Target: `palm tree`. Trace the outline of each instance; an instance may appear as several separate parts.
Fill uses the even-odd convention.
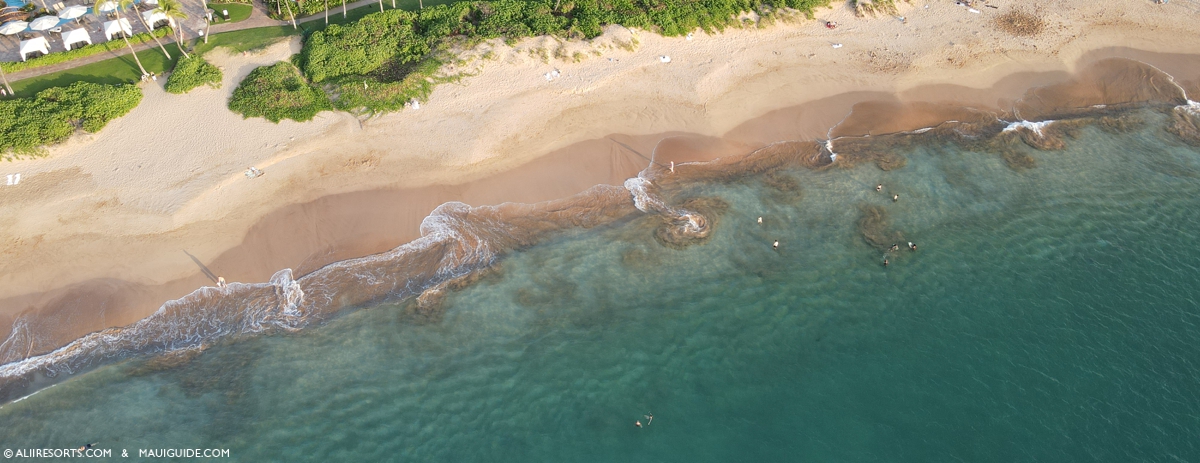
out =
[[[2,79],[5,87],[9,95],[13,95],[13,90],[9,83],[5,74],[3,70],[2,66],[0,66],[0,79]]]
[[[121,34],[122,38],[130,50],[133,57],[138,67],[141,70],[143,77],[149,74],[144,67],[137,56],[136,51],[128,39],[126,31],[123,26],[122,18],[120,12],[121,8],[117,8],[114,12],[119,29],[121,29]],[[110,0],[96,0],[93,11],[101,11],[101,6]],[[122,5],[128,2],[132,3],[132,0],[121,0]]]
[[[343,19],[346,19],[347,15],[347,11],[346,0],[342,0],[343,6]]]
[[[384,11],[383,1],[381,0],[379,0],[379,5],[381,13],[382,12]]]
[[[290,0],[279,0],[287,7],[288,13],[294,29],[297,29],[296,21],[295,20],[295,16],[290,8]]]
[[[181,52],[185,57],[190,58],[184,47],[184,39],[182,27],[182,21],[189,18],[178,0],[159,0],[159,5],[154,11],[162,13],[169,19],[172,28],[177,35],[177,46]]]
[[[134,10],[134,14],[143,25],[150,35],[158,45],[168,60],[172,59],[165,47],[155,34],[152,28],[146,22],[143,15]],[[133,9],[134,1],[132,0],[120,0],[120,5],[121,9]]]

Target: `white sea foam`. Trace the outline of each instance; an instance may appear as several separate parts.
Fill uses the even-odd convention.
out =
[[[638,177],[629,178],[624,183],[625,188],[630,192],[635,205],[641,212],[663,214],[684,222],[684,231],[688,233],[698,233],[703,231],[705,222],[702,216],[696,212],[668,205],[655,195],[650,192],[650,188],[653,184],[651,180],[643,176],[648,174],[648,170],[640,173]]]
[[[1187,104],[1175,107],[1191,116],[1196,117],[1200,117],[1200,102],[1195,101],[1191,100],[1187,100]]]
[[[1039,136],[1043,136],[1043,129],[1053,123],[1055,121],[1051,120],[1038,122],[1033,122],[1023,120],[1015,122],[1011,122],[1002,132],[1012,132],[1022,128],[1029,130]]]
[[[473,208],[458,201],[441,205],[422,221],[420,238],[384,253],[332,263],[298,280],[288,268],[275,273],[267,283],[248,284],[233,282],[223,288],[203,287],[182,298],[167,302],[151,315],[128,326],[109,328],[86,335],[48,353],[27,357],[34,344],[33,329],[23,317],[16,321],[10,334],[0,345],[0,358],[21,359],[0,365],[0,381],[14,380],[36,372],[52,377],[62,373],[70,374],[107,360],[186,349],[201,349],[224,337],[278,331],[296,331],[340,309],[334,294],[348,286],[364,300],[415,295],[432,286],[493,263],[498,252],[488,233],[503,233],[513,226],[483,219],[484,223],[474,223],[475,219],[496,211],[494,206]],[[433,269],[415,268],[431,262],[432,256]]]

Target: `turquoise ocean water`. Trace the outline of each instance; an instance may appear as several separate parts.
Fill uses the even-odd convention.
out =
[[[69,448],[96,441],[103,448],[227,448],[237,461],[657,462],[859,461],[863,462],[1200,461],[1200,152],[1163,132],[1165,115],[1145,110],[1141,129],[1116,135],[1089,126],[1061,152],[1023,149],[1038,165],[1018,172],[996,155],[938,143],[904,149],[907,166],[887,173],[874,167],[785,171],[803,190],[782,195],[754,175],[735,182],[690,184],[678,197],[716,197],[728,204],[709,242],[679,250],[659,245],[648,216],[562,235],[502,258],[496,271],[446,298],[442,320],[421,325],[404,316],[404,303],[374,305],[293,334],[253,337],[216,346],[175,368],[151,368],[143,358],[107,365],[0,408],[0,448]],[[888,256],[863,242],[858,223],[864,204],[885,207],[894,228],[920,247]],[[632,424],[649,412],[654,422],[640,429]]]

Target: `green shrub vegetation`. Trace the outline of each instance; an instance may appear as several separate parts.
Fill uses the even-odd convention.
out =
[[[208,85],[214,88],[219,88],[222,76],[220,69],[204,60],[200,55],[191,55],[191,57],[179,58],[164,87],[167,92],[178,94],[185,93],[201,85]]]
[[[73,50],[50,53],[27,61],[5,62],[0,63],[4,71],[10,73],[57,64],[85,57],[107,52],[119,52],[127,48],[123,40],[118,40],[111,41],[84,46]],[[135,45],[154,42],[149,33],[143,32],[130,37],[130,42]],[[167,36],[170,31],[166,28],[161,28],[154,31],[154,35],[161,38]]]
[[[393,10],[369,14],[353,24],[335,25],[312,33],[305,42],[298,64],[312,82],[321,83],[335,95],[337,108],[348,110],[386,111],[399,109],[408,100],[425,98],[438,81],[439,54],[453,37],[470,43],[495,38],[517,39],[539,35],[557,35],[569,38],[592,38],[599,35],[605,25],[616,24],[648,30],[669,36],[682,35],[694,30],[716,31],[739,24],[736,16],[751,11],[767,18],[785,7],[810,15],[813,8],[828,5],[828,0],[494,0],[490,1],[469,1],[431,6],[416,12]]]
[[[36,154],[42,146],[58,143],[65,140],[80,128],[88,132],[100,131],[110,120],[125,115],[143,99],[140,87],[131,84],[111,85],[78,82],[66,87],[55,87],[41,91],[35,97],[0,100],[0,152],[7,158],[13,153],[20,155]]]
[[[311,85],[293,64],[286,62],[281,62],[274,65],[257,68],[248,75],[234,92],[229,102],[229,109],[246,117],[263,117],[275,123],[285,119],[304,121],[310,120],[320,111],[333,109],[332,103],[324,91]]]

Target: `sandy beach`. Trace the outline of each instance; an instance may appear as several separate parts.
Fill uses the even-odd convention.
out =
[[[1009,0],[991,2],[976,13],[949,0],[900,3],[898,16],[857,17],[845,6],[819,11],[816,17],[674,39],[614,26],[589,43],[537,37],[509,47],[497,40],[463,52],[463,60],[444,71],[463,76],[457,83],[441,85],[421,107],[372,118],[327,111],[308,123],[244,120],[224,107],[230,92],[252,68],[285,59],[299,49],[299,42],[284,42],[257,53],[229,55],[220,50],[206,56],[226,72],[222,89],[201,88],[183,96],[164,93],[160,84],[146,84],[143,104],[97,134],[82,135],[51,149],[45,158],[3,163],[1,175],[21,173],[20,184],[0,187],[2,254],[0,267],[0,363],[48,351],[86,333],[135,321],[221,276],[230,281],[261,282],[285,267],[301,275],[334,261],[388,250],[418,237],[420,220],[441,203],[458,200],[472,205],[543,201],[568,196],[600,183],[619,184],[646,167],[658,141],[677,136],[676,147],[658,153],[660,162],[699,160],[744,153],[772,142],[911,130],[945,120],[964,107],[1005,111],[1031,88],[1065,82],[1086,66],[1109,57],[1137,58],[1173,76],[1190,95],[1200,95],[1200,60],[1180,56],[1200,54],[1199,3],[1183,0],[1160,6],[1148,1],[1048,1],[1035,6]],[[1015,35],[997,24],[997,18],[1016,9],[1041,17],[1045,25],[1033,35]],[[242,172],[252,165],[266,174],[250,180]]]

